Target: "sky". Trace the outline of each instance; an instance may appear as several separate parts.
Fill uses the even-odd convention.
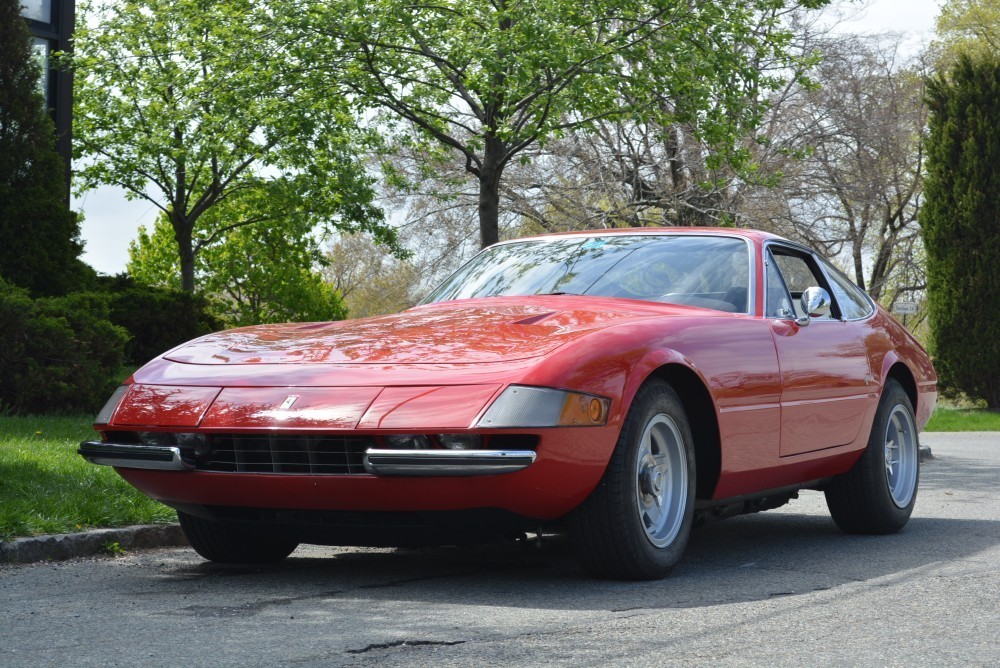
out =
[[[84,214],[81,235],[85,243],[83,260],[102,273],[116,274],[124,271],[128,260],[128,245],[135,238],[140,225],[151,227],[159,210],[147,201],[128,201],[123,190],[111,187],[103,187],[72,198],[72,208]],[[902,33],[904,48],[911,48],[915,51],[929,39],[942,0],[869,0],[867,7],[842,24],[841,30],[846,33],[870,33],[893,32]]]

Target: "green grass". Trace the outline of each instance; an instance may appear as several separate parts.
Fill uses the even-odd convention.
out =
[[[926,426],[924,431],[937,432],[960,431],[1000,431],[1000,413],[984,409],[972,408],[955,408],[938,404]]]
[[[75,452],[79,442],[96,436],[90,427],[92,416],[0,416],[0,540],[10,540],[14,537],[80,531],[88,529],[176,521],[176,513],[171,509],[144,496],[121,479],[112,468],[88,463]]]

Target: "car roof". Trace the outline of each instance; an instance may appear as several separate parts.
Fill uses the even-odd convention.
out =
[[[760,242],[771,240],[787,241],[787,239],[774,234],[758,230],[745,228],[715,227],[637,227],[633,228],[621,228],[571,231],[545,234],[507,240],[500,243],[541,239],[549,239],[555,237],[590,236],[644,235],[669,235],[674,234],[741,237]]]

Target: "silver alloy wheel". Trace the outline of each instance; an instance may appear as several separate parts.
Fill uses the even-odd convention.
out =
[[[891,410],[888,418],[884,443],[885,474],[892,500],[898,508],[904,508],[910,503],[916,488],[918,457],[918,450],[916,429],[909,410],[901,404],[897,404]]]
[[[636,506],[640,522],[645,530],[647,539],[658,548],[666,547],[674,541],[684,521],[688,491],[688,471],[686,450],[679,430],[673,419],[662,413],[654,416],[646,426],[640,441],[636,462]]]

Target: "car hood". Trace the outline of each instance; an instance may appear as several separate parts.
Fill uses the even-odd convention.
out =
[[[365,319],[323,323],[265,325],[231,330],[206,336],[174,349],[163,357],[177,363],[208,365],[310,364],[476,364],[527,359],[542,356],[567,343],[594,331],[627,321],[652,317],[674,310],[690,314],[689,308],[654,305],[652,310],[638,303],[630,306],[628,301],[566,296],[481,299],[430,305],[409,310],[399,314]]]

